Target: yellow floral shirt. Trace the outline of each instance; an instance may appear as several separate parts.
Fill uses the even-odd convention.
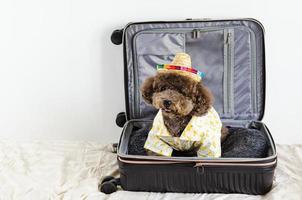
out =
[[[174,149],[180,151],[186,151],[191,150],[197,148],[197,157],[221,157],[221,146],[220,141],[222,124],[218,114],[212,106],[207,114],[200,117],[193,116],[188,124],[182,133],[180,137],[174,137],[170,135],[165,125],[163,119],[162,112],[160,109],[159,111],[154,119],[153,126],[148,135],[148,137],[145,143],[144,148],[159,155],[167,156],[171,156]]]

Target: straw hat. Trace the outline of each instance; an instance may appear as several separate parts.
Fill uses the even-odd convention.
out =
[[[174,58],[171,64],[159,64],[157,65],[157,69],[159,73],[174,73],[181,74],[181,75],[189,77],[199,82],[204,77],[204,73],[197,70],[191,67],[191,59],[189,55],[185,53],[177,53]]]

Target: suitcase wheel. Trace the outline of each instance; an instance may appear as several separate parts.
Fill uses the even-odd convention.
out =
[[[110,182],[106,182],[102,184],[100,190],[102,192],[106,194],[110,194],[116,191],[117,189],[117,187],[114,183]]]
[[[104,193],[106,194],[110,194],[116,191],[117,190],[117,186],[120,185],[120,180],[119,178],[115,179],[114,177],[110,176],[106,176],[102,181],[99,187],[99,190]]]
[[[112,176],[106,176],[102,179],[101,184],[104,184],[102,183],[110,181],[114,179],[116,179]]]
[[[111,35],[111,42],[116,45],[118,45],[122,44],[123,30],[124,29],[117,29],[119,30],[114,30],[112,34]]]
[[[125,112],[121,112],[117,114],[116,121],[117,126],[122,127],[123,127],[127,120],[126,121],[126,116]]]

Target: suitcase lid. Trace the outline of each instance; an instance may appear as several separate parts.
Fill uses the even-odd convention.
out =
[[[264,114],[265,100],[265,62],[264,39],[264,28],[257,20],[251,19],[233,19],[231,20],[196,20],[174,21],[150,22],[142,22],[130,23],[122,30],[116,31],[111,39],[116,44],[123,42],[124,52],[124,75],[126,111],[127,120],[144,118],[153,119],[157,112],[155,108],[145,103],[141,96],[140,87],[143,81],[147,78],[156,74],[156,64],[163,64],[170,63],[177,52],[186,52],[191,56],[192,66],[205,73],[203,80],[204,84],[211,90],[215,98],[214,107],[219,114],[222,120],[261,120]],[[120,37],[113,37],[118,35],[123,36],[122,40],[118,39]]]

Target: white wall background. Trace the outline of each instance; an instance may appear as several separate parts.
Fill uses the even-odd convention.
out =
[[[111,44],[110,39],[111,32],[131,21],[160,20],[169,20],[206,17],[215,18],[229,18],[252,17],[260,20],[266,28],[267,80],[267,90],[266,113],[263,121],[269,126],[277,143],[302,143],[302,104],[302,63],[301,59],[302,47],[302,13],[299,1],[253,0],[254,1],[230,0],[226,1],[210,0],[197,1],[193,0],[155,0],[151,1],[133,0],[113,0],[109,1],[99,0],[54,0],[50,1],[42,0],[8,0],[0,2],[0,138],[7,138],[93,140],[105,143],[117,141],[121,130],[115,126],[115,114],[124,109],[122,47]]]

